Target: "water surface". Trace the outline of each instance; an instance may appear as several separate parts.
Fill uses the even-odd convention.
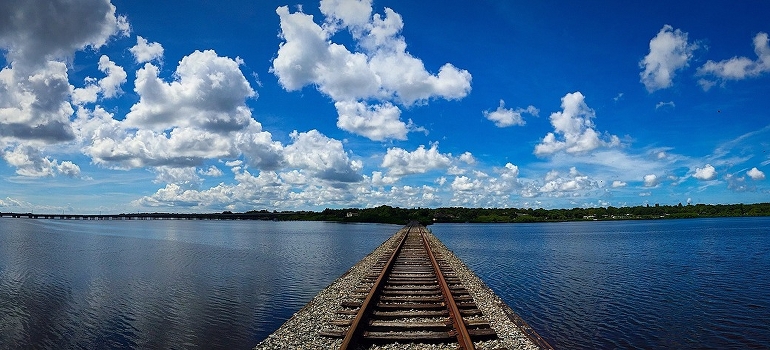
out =
[[[28,348],[51,349],[78,348],[84,349],[123,348],[201,348],[250,349],[272,332],[321,290],[396,231],[400,226],[384,225],[348,225],[310,222],[223,221],[89,221],[0,219],[0,349]]]
[[[321,290],[400,228],[396,225],[295,222],[166,220],[144,221],[84,221],[13,219],[0,219],[0,349],[200,348],[247,349],[264,339]],[[521,224],[441,224],[429,228],[537,331],[558,349],[697,349],[770,348],[770,218],[715,219]]]
[[[685,349],[770,348],[770,218],[730,218],[726,219],[550,223],[546,224],[432,225],[431,230],[534,328],[556,348],[571,349]]]

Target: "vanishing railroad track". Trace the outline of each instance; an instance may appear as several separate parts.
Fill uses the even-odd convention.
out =
[[[496,334],[452,269],[441,257],[434,253],[425,235],[426,229],[418,224],[410,224],[402,232],[399,242],[390,254],[384,254],[354,292],[354,301],[343,302],[338,313],[338,319],[332,322],[334,330],[323,332],[324,336],[344,338],[340,349],[353,349],[371,344],[419,342],[424,343],[455,343],[462,349],[474,349],[473,341],[497,339]]]

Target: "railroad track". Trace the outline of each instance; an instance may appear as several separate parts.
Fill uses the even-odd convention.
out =
[[[401,231],[401,237],[388,254],[384,254],[354,291],[353,300],[341,303],[337,319],[331,322],[332,330],[326,331],[321,335],[343,339],[340,349],[354,349],[372,344],[395,343],[453,343],[462,349],[474,349],[473,342],[496,339],[496,334],[452,269],[440,256],[433,252],[425,234],[427,229],[418,224],[410,224]]]

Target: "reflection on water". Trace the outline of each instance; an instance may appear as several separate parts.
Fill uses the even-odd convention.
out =
[[[396,231],[399,226],[385,225],[349,225],[303,222],[200,221],[77,221],[0,219],[0,348],[250,348],[273,331],[322,289]]]
[[[671,348],[681,349],[770,348],[770,247],[770,218],[560,223],[555,224],[479,225],[436,225],[431,227],[434,233],[514,309],[555,347],[564,349]]]
[[[318,292],[391,235],[400,226],[367,224],[353,225],[306,222],[197,221],[88,221],[0,219],[0,349],[31,348],[220,348],[227,349],[250,348],[271,333]],[[770,348],[770,218],[524,224],[444,224],[431,226],[432,231],[550,343],[563,349],[738,348]]]

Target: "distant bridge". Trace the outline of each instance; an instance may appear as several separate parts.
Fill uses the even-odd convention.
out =
[[[42,214],[28,213],[0,212],[0,218],[4,217],[13,218],[40,219],[77,220],[279,220],[295,213],[289,212],[259,212],[237,213],[199,213],[195,214],[173,213],[157,213],[103,214]]]

